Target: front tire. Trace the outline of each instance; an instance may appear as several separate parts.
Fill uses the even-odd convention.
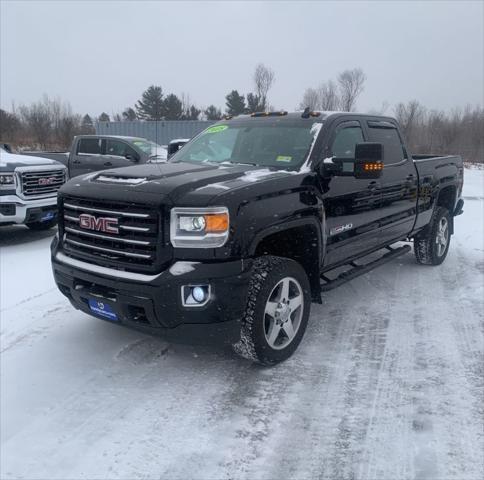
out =
[[[234,350],[243,357],[265,365],[273,365],[283,361],[290,357],[297,348],[304,335],[309,317],[311,302],[310,284],[305,271],[298,263],[290,259],[272,256],[264,256],[255,261],[249,285],[247,304],[241,327],[241,337],[238,343],[234,345]]]
[[[436,207],[433,214],[430,222],[425,232],[416,236],[414,240],[414,251],[417,262],[426,265],[440,265],[445,259],[449,249],[451,236],[450,231],[451,220],[449,211],[443,207]]]

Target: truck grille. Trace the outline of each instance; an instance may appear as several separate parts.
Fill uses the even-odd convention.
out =
[[[21,172],[21,179],[22,193],[25,197],[44,196],[49,196],[57,192],[61,186],[66,182],[66,169],[57,169],[55,170],[44,170],[25,172]]]
[[[62,198],[60,231],[62,235],[64,252],[71,256],[89,261],[101,265],[128,271],[154,271],[160,262],[161,232],[160,214],[152,207],[130,203],[103,201],[69,197]]]

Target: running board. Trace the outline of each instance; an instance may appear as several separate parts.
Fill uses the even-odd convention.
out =
[[[332,280],[321,274],[321,279],[326,283],[321,283],[321,291],[324,292],[331,290],[357,277],[367,273],[375,268],[392,260],[410,251],[411,249],[410,245],[406,245],[398,248],[385,247],[390,251],[379,258],[367,264],[359,265],[354,262],[350,262],[349,264],[352,268],[340,274],[339,276]]]

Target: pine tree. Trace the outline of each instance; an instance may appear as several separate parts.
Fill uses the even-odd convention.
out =
[[[191,120],[198,120],[201,113],[201,110],[196,107],[195,105],[191,105],[191,106],[188,113],[188,119]]]
[[[175,94],[169,94],[165,99],[163,103],[164,109],[164,118],[167,120],[181,120],[183,113],[182,107],[182,103]]]
[[[261,98],[256,94],[251,93],[247,94],[247,109],[248,113],[261,112],[266,110],[265,106],[261,100]]]
[[[124,121],[134,121],[138,118],[134,109],[130,107],[128,107],[123,111],[122,116]]]
[[[110,122],[110,118],[108,114],[104,112],[99,116],[98,121],[106,122]]]
[[[164,105],[162,89],[160,86],[151,85],[148,89],[143,92],[142,97],[136,104],[135,107],[138,117],[144,120],[161,120],[164,115]]]
[[[93,134],[96,132],[95,131],[91,117],[87,114],[82,118],[81,125],[81,130],[82,134]]]
[[[222,118],[222,114],[221,110],[216,108],[214,105],[210,105],[204,112],[205,115],[207,119],[212,121],[215,120],[219,120]]]
[[[245,109],[245,100],[244,96],[239,94],[237,90],[232,90],[226,97],[226,112],[230,115],[238,115],[244,113]]]

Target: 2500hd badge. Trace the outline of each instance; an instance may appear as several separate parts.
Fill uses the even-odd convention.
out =
[[[164,164],[146,164],[94,173],[65,183],[58,195],[59,234],[52,244],[52,265],[57,286],[76,308],[103,319],[185,343],[228,342],[243,356],[269,366],[288,358],[300,344],[308,322],[312,302],[321,302],[321,294],[410,250],[411,241],[418,264],[439,265],[445,260],[454,228],[454,218],[462,212],[463,165],[460,156],[410,155],[394,118],[348,113],[305,112],[265,112],[223,120],[195,137]],[[379,258],[368,261],[367,255],[381,251]],[[343,274],[331,272],[345,266]]]

